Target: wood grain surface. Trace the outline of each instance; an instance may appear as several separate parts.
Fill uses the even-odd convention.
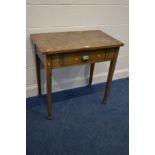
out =
[[[90,50],[97,49],[110,48],[123,46],[123,43],[114,38],[107,34],[99,30],[92,30],[88,31],[79,31],[63,32],[45,33],[35,34],[31,34],[30,36],[33,42],[37,47],[42,54],[51,54],[71,52],[76,52],[80,50]]]

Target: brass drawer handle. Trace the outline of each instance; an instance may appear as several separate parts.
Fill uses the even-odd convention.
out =
[[[83,55],[81,59],[84,61],[86,61],[90,59],[91,58],[87,55],[84,56]]]

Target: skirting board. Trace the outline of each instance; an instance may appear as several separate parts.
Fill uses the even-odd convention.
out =
[[[69,81],[67,81],[61,84],[61,86],[55,85],[57,84],[53,85],[52,86],[52,91],[55,92],[61,91],[64,90],[71,89],[84,86],[88,85],[88,77],[84,78],[79,78],[75,80],[73,79]],[[125,78],[129,76],[129,69],[127,68],[128,69],[116,70],[113,77],[113,80]],[[106,82],[107,78],[107,74],[109,73],[104,73],[100,74],[97,74],[93,76],[93,84],[97,84],[99,83]],[[26,97],[30,97],[38,95],[37,94],[37,85],[29,85],[31,86],[26,86]],[[45,94],[46,92],[46,86],[44,85],[42,89],[42,94]]]

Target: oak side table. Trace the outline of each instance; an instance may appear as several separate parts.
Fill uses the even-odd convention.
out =
[[[48,119],[52,119],[52,88],[51,90],[52,82],[51,78],[52,74],[52,69],[55,68],[77,65],[90,64],[90,69],[89,86],[91,86],[92,82],[94,67],[95,63],[100,62],[106,61],[110,61],[110,65],[109,70],[106,86],[105,92],[103,100],[103,103],[106,103],[110,89],[110,84],[111,84],[114,71],[115,67],[120,46],[123,46],[124,44],[105,33],[99,30],[92,30],[88,31],[84,31],[64,32],[44,33],[36,34],[31,34],[30,36],[34,45],[35,49],[36,65],[37,80],[38,90],[38,95],[41,95],[41,90],[40,67],[40,63],[41,61],[44,65],[46,73],[47,96]]]

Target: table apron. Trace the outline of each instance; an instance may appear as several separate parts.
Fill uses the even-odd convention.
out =
[[[109,48],[111,49],[106,49],[91,51],[85,51],[70,53],[66,53],[51,55],[48,56],[48,61],[51,65],[52,68],[56,68],[70,66],[76,65],[89,64],[99,62],[109,61],[114,59],[117,52],[118,51],[117,48]]]

